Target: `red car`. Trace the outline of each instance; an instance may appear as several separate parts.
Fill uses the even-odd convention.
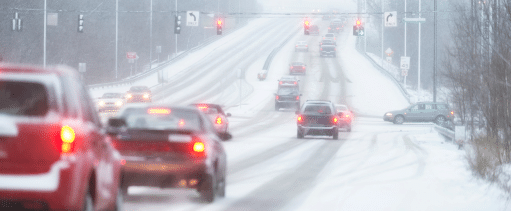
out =
[[[158,105],[151,104],[147,105],[128,105],[118,113],[118,117],[109,119],[108,133],[115,137],[114,142],[115,147],[121,152],[124,160],[122,186],[123,192],[128,193],[128,186],[147,186],[165,188],[183,188],[194,189],[198,191],[202,199],[208,203],[214,201],[216,196],[225,197],[226,173],[226,155],[221,140],[227,140],[231,138],[230,134],[219,135],[205,115],[196,108],[192,107],[182,107]]]
[[[2,64],[0,68],[0,123],[0,210],[117,210],[122,204],[122,197],[120,185],[121,156],[110,143],[110,138],[103,132],[101,123],[87,90],[79,78],[77,71],[64,67],[41,68],[29,66]]]
[[[298,73],[299,74],[305,74],[306,72],[306,64],[305,64],[302,62],[294,62],[290,64],[290,69],[289,67],[290,74],[294,74]]]
[[[224,112],[220,105],[214,104],[207,104],[204,103],[200,104],[193,104],[193,106],[195,106],[205,114],[209,117],[218,133],[223,134],[228,133],[229,131],[229,122],[227,118],[231,116],[231,114],[229,113],[224,113]]]

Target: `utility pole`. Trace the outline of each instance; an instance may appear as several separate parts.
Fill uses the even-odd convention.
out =
[[[407,22],[405,22],[404,25],[404,57],[408,56],[407,55],[407,50],[406,52],[407,48]],[[404,6],[405,6],[404,10],[405,14],[405,19],[407,15],[407,0],[405,0],[405,2]],[[407,75],[405,75],[404,78],[404,83],[406,89],[406,81]]]
[[[175,57],[177,57],[178,51],[177,43],[178,44],[177,38],[177,34],[175,34]],[[178,16],[177,1],[178,0],[175,0],[175,9],[176,15],[175,13],[176,18]]]
[[[421,24],[419,21],[418,36],[418,99],[419,97],[418,101],[421,101],[421,94],[420,77],[420,73],[421,67],[420,67],[421,43]],[[419,19],[421,16],[421,0],[419,0]]]
[[[151,0],[150,3],[150,39],[149,37],[150,43],[150,48],[149,61],[150,59],[149,66],[149,70],[153,69],[152,68],[152,23],[153,7],[153,0]]]
[[[383,69],[384,61],[384,26],[385,22],[384,11],[384,2],[385,1],[381,0],[381,5],[382,17],[381,34],[381,65]]]
[[[43,21],[44,22],[43,25],[43,67],[46,67],[46,46],[47,40],[46,31],[46,25],[47,19],[46,21],[47,15],[47,0],[44,0],[44,4]]]
[[[115,78],[117,81],[118,75],[118,0],[116,0],[116,18],[115,28],[116,26],[115,33]]]
[[[436,102],[436,98],[437,78],[437,38],[437,0],[434,0],[434,62],[433,67],[434,65],[433,78],[433,102]]]

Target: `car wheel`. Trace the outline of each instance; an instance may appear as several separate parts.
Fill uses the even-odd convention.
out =
[[[94,202],[93,201],[92,196],[89,190],[88,190],[84,200],[84,205],[83,210],[86,211],[93,211],[95,210],[94,206]]]
[[[297,132],[297,137],[298,139],[302,139],[304,136],[303,132],[302,131],[298,129]]]
[[[208,203],[210,203],[214,201],[215,193],[215,187],[213,181],[214,181],[211,175],[206,175],[202,182],[201,181],[200,195],[202,200]]]
[[[123,207],[124,195],[123,191],[121,187],[120,188],[119,186],[117,195],[116,199],[116,203],[115,206],[114,211],[120,211],[124,210]]]
[[[445,122],[445,117],[440,115],[441,116],[437,116],[435,119],[435,122],[440,125],[441,124]]]
[[[332,131],[333,140],[338,140],[338,128],[334,128]]]
[[[399,116],[396,116],[393,122],[395,124],[403,124],[404,122],[404,117],[401,115],[397,115]]]
[[[225,172],[224,175],[220,181],[219,181],[217,185],[218,189],[218,196],[221,197],[225,197],[226,188],[225,179],[226,181],[225,176]]]

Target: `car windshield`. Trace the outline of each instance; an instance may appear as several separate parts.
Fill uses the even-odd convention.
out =
[[[196,112],[185,109],[177,109],[162,107],[143,107],[141,108],[126,108],[123,112],[119,117],[125,120],[128,128],[135,129],[160,130],[186,130],[199,131],[201,127],[200,126],[199,116]]]
[[[30,82],[8,81],[0,80],[0,114],[3,114],[19,116],[42,116],[46,114],[49,110],[49,106],[48,93],[46,88],[43,84]]]
[[[293,87],[281,87],[280,89],[279,87],[277,94],[280,95],[297,95],[299,94],[299,90],[297,88]]]
[[[326,105],[307,105],[304,110],[304,113],[309,114],[332,114],[332,112],[330,106]]]
[[[105,99],[116,98],[123,98],[124,96],[124,94],[122,93],[105,93],[101,98]]]

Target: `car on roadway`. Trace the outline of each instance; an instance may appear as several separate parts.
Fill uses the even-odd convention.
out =
[[[302,62],[293,62],[289,64],[289,70],[290,74],[306,74],[306,64]]]
[[[287,75],[289,76],[283,76],[279,79],[278,88],[283,87],[289,86],[296,87],[299,89],[299,82],[300,80],[295,76],[291,76]]]
[[[327,40],[323,40],[319,42],[319,46],[321,47],[323,45],[332,45],[336,46],[336,42],[332,40],[328,39]]]
[[[295,52],[301,51],[305,51],[308,52],[308,45],[306,41],[298,41],[295,46]]]
[[[0,148],[0,210],[116,210],[122,208],[123,198],[119,185],[120,181],[121,161],[119,152],[112,146],[110,137],[105,134],[92,100],[77,70],[61,66],[43,68],[31,66],[8,64],[1,64],[0,83]]]
[[[333,45],[322,45],[320,48],[320,57],[327,56],[331,56],[336,57],[336,47]]]
[[[406,108],[401,110],[386,112],[383,117],[383,120],[392,122],[395,124],[402,124],[405,122],[434,122],[438,124],[442,124],[446,121],[454,121],[454,112],[452,111],[447,103],[435,102],[419,102],[414,104],[413,104]]]
[[[344,129],[348,132],[351,132],[353,117],[354,119],[353,113],[346,105],[340,104],[336,104],[338,105],[335,105],[337,116],[339,117],[338,122],[339,129],[343,128]]]
[[[216,104],[206,103],[200,103],[196,104],[191,105],[196,107],[205,114],[207,115],[213,124],[215,128],[219,134],[225,134],[229,132],[229,121],[227,117],[229,117],[232,115],[229,113],[225,113],[220,105]]]
[[[100,112],[106,112],[104,111],[111,112],[115,112],[119,110],[124,104],[126,104],[125,94],[123,93],[104,93],[99,99],[97,103],[99,113]]]
[[[307,100],[302,106],[300,110],[296,111],[297,117],[297,138],[301,139],[308,135],[312,135],[331,136],[334,140],[338,139],[338,124],[339,118],[335,112],[336,111],[333,103],[329,101],[313,100]]]
[[[288,86],[289,87],[280,86],[275,94],[275,111],[279,111],[281,107],[282,108],[292,108],[296,110],[300,110],[300,99],[302,95],[299,91],[298,87]]]
[[[336,41],[336,37],[334,33],[328,33],[324,35],[322,39],[322,40],[326,40],[329,39],[335,41]]]
[[[231,139],[230,134],[219,135],[207,116],[195,107],[187,106],[170,106],[169,105],[152,104],[129,104],[120,111],[116,117],[109,119],[107,132],[112,136],[114,145],[121,153],[123,161],[121,188],[126,195],[130,186],[146,186],[164,188],[180,188],[197,190],[202,200],[209,203],[214,201],[217,196],[225,197],[226,175],[226,153],[220,141]]]
[[[125,97],[127,102],[127,103],[142,102],[152,102],[152,98],[151,91],[148,86],[132,86],[127,92]]]
[[[317,25],[313,25],[311,26],[310,26],[309,30],[309,34],[312,35],[320,35],[319,31],[319,27]]]

